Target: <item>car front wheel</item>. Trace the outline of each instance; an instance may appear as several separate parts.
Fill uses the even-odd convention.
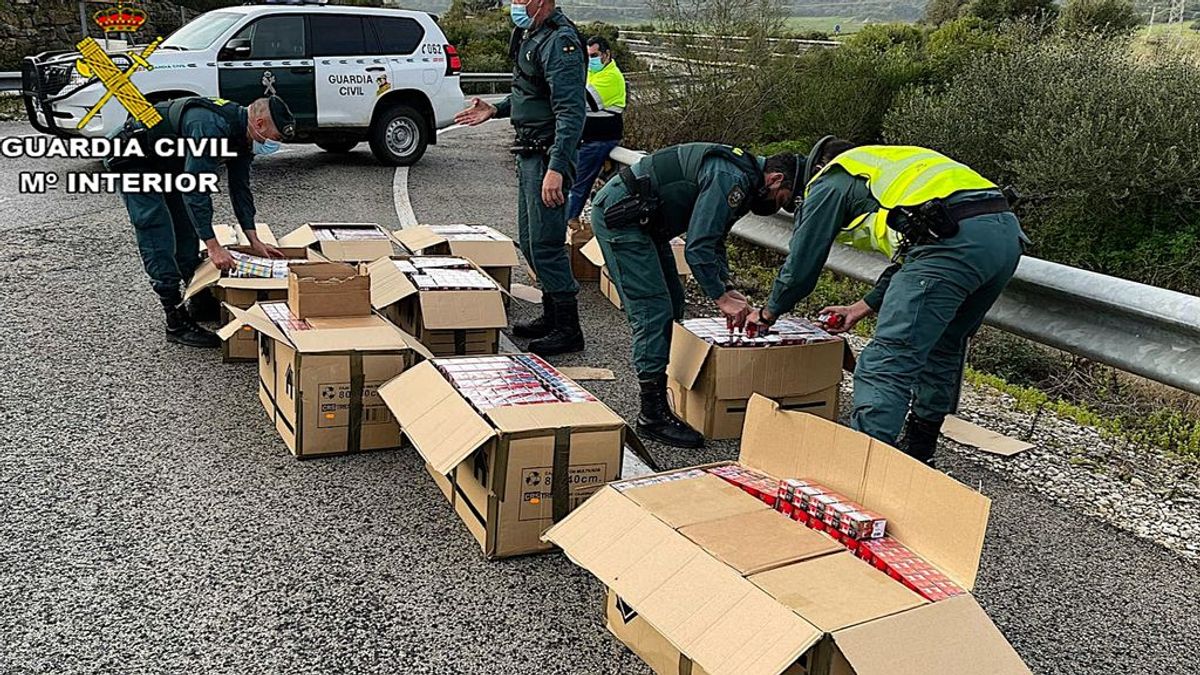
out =
[[[399,166],[408,166],[414,164],[423,156],[428,144],[428,126],[422,115],[414,109],[405,105],[396,105],[383,112],[375,121],[370,133],[370,146],[376,157],[385,164]]]

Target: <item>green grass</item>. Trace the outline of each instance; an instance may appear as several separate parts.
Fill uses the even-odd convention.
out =
[[[787,30],[797,32],[818,31],[828,33],[832,36],[834,32],[834,27],[840,25],[842,35],[858,32],[866,24],[860,18],[844,16],[817,16],[811,17],[797,16],[788,18],[785,25]]]
[[[14,97],[6,96],[0,98],[0,121],[17,121],[25,118],[25,110],[21,97]]]
[[[1174,24],[1170,25],[1158,24],[1141,28],[1134,40],[1133,45],[1134,53],[1140,56],[1151,57],[1160,52],[1172,53],[1179,51],[1200,62],[1200,30],[1191,30],[1192,22],[1188,21],[1182,24]]]

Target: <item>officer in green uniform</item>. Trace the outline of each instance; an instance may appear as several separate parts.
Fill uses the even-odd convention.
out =
[[[509,48],[514,64],[514,80],[511,94],[495,106],[476,98],[470,107],[456,115],[456,122],[473,126],[492,118],[510,117],[516,130],[516,154],[519,185],[518,224],[520,248],[543,288],[543,314],[531,323],[514,325],[515,335],[532,339],[528,350],[544,356],[583,350],[584,338],[579,325],[576,284],[564,244],[567,226],[565,189],[571,186],[585,117],[586,64],[585,47],[577,28],[551,0],[512,0],[511,13],[515,28]]]
[[[810,151],[803,179],[807,187],[787,256],[765,307],[749,319],[767,326],[812,292],[835,240],[891,256],[894,262],[880,277],[871,293],[854,305],[828,307],[821,311],[842,317],[838,331],[845,331],[870,314],[879,314],[875,337],[860,355],[856,369],[851,426],[887,443],[896,444],[904,429],[903,449],[912,456],[931,465],[942,422],[957,406],[967,343],[1016,270],[1026,240],[1004,194],[997,186],[966,166],[925,148],[898,146],[856,146],[827,136]]]
[[[599,191],[593,201],[592,226],[633,331],[633,361],[641,387],[641,406],[637,427],[640,434],[671,446],[694,448],[703,445],[703,437],[675,416],[668,405],[666,376],[673,322],[683,317],[685,296],[669,241],[686,233],[685,258],[701,290],[733,324],[741,326],[750,312],[746,299],[731,286],[724,243],[733,224],[750,211],[768,216],[791,203],[802,160],[794,154],[779,154],[764,160],[733,147],[706,143],[689,143],[659,150],[624,168]]]
[[[105,162],[110,170],[125,173],[199,174],[216,172],[222,162],[227,167],[228,189],[234,213],[256,252],[263,257],[281,257],[280,251],[260,241],[255,231],[255,205],[249,181],[252,157],[277,151],[280,141],[291,137],[295,125],[287,104],[277,97],[256,100],[248,108],[222,99],[187,97],[155,105],[163,120],[149,128],[132,119],[115,135],[140,144],[146,158],[112,157]],[[182,302],[181,285],[188,283],[199,263],[199,241],[205,244],[210,259],[222,270],[233,268],[234,260],[216,239],[212,225],[213,206],[210,194],[198,192],[123,192],[122,197],[135,230],[138,247],[146,271],[166,313],[166,339],[195,347],[218,347],[221,341],[214,333],[198,325]],[[156,156],[156,142],[162,139],[229,139],[229,150],[237,153],[236,158],[220,157],[217,147],[196,153],[192,147],[182,156]]]

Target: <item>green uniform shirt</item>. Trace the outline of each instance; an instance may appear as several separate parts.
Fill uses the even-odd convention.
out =
[[[238,222],[244,230],[253,230],[255,226],[256,209],[251,189],[250,170],[254,154],[246,147],[247,117],[245,109],[240,109],[238,119],[231,121],[213,110],[198,105],[188,109],[182,116],[180,136],[186,138],[231,138],[231,148],[239,151],[237,158],[225,159],[202,154],[198,155],[189,152],[183,163],[183,171],[190,174],[215,173],[223,160],[226,164],[228,191],[232,207]],[[213,208],[211,194],[193,192],[182,195],[198,237],[203,241],[215,237],[212,226]]]
[[[748,210],[752,180],[740,166],[723,157],[708,157],[701,165],[698,177],[700,189],[693,206],[663,202],[663,210],[680,210],[692,207],[686,231],[685,258],[697,283],[708,298],[715,300],[725,293],[730,277],[727,255],[726,240],[732,227]]]
[[[834,167],[810,186],[802,208],[797,214],[787,257],[775,281],[766,306],[772,315],[779,316],[793,309],[797,303],[813,291],[833,245],[842,228],[860,215],[878,210],[880,206],[871,194],[866,179],[851,176],[839,167]],[[882,276],[866,299],[873,309],[878,309],[893,271],[890,267]]]
[[[510,117],[519,135],[543,141],[554,140],[549,155],[548,169],[565,175],[574,164],[586,116],[586,59],[578,31],[560,9],[555,9],[543,23],[531,29],[516,29],[514,36],[514,80],[512,93],[497,104],[497,118]]]

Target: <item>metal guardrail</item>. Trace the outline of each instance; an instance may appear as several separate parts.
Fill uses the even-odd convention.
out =
[[[1090,359],[1200,396],[1200,298],[1072,267],[1024,255],[1011,283],[986,317],[986,324],[1054,348]],[[745,216],[733,229],[733,233],[746,241],[780,252],[787,252],[793,227],[792,219],[781,214],[771,217]],[[888,263],[886,258],[836,244],[825,266],[836,273],[872,284]],[[613,161],[626,165],[634,163],[644,154],[618,146],[610,155]]]
[[[0,92],[19,91],[22,86],[22,76],[20,72],[0,72]]]

